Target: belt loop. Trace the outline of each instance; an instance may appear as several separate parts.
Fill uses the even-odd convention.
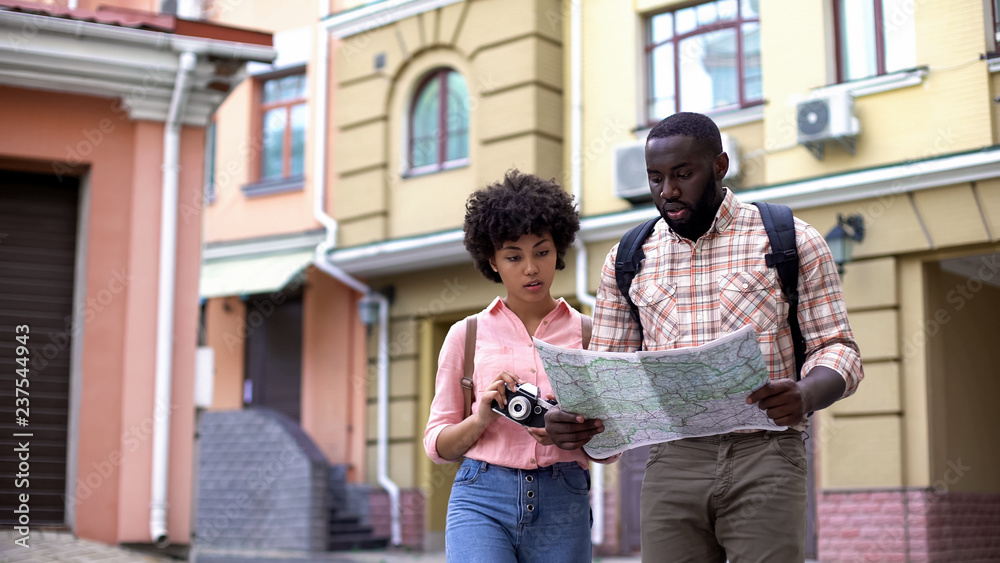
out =
[[[483,461],[481,463],[480,470],[481,472],[485,472],[488,470],[489,466],[489,464],[487,462]]]
[[[560,468],[558,463],[554,463],[552,466],[552,474],[553,478],[558,478],[558,477],[560,473]]]

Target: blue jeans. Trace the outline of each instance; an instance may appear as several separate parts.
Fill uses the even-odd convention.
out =
[[[591,523],[589,497],[590,475],[575,462],[563,462],[534,470],[513,469],[466,458],[456,475],[448,506],[446,530],[446,558],[449,563],[575,563],[591,561],[592,553],[590,530]]]

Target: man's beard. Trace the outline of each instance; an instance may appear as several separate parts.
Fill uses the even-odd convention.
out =
[[[703,190],[700,200],[696,203],[694,208],[690,208],[690,217],[680,222],[673,221],[661,209],[661,214],[670,228],[679,235],[690,240],[695,241],[708,231],[714,220],[719,208],[715,201],[717,188],[715,179],[710,177]]]

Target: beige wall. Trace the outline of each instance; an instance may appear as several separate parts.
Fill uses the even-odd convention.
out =
[[[459,2],[341,40],[336,57],[337,188],[333,194],[335,214],[341,226],[341,245],[346,246],[460,227],[464,214],[464,200],[473,190],[499,178],[511,167],[549,177],[561,177],[563,122],[561,64],[562,23],[551,23],[547,16],[559,13],[557,0],[518,0],[514,1]],[[469,166],[413,177],[405,176],[409,110],[416,85],[429,71],[442,66],[453,68],[464,76],[469,93],[470,119]],[[385,55],[386,66],[378,72],[373,67],[374,56]]]
[[[295,4],[294,9],[289,9],[288,3],[275,0],[244,0],[239,2],[220,1],[207,13],[214,23],[260,30],[274,33],[298,31],[310,46],[310,60],[307,66],[308,117],[306,130],[304,184],[303,190],[273,195],[246,197],[241,188],[257,179],[257,163],[261,142],[255,98],[260,79],[248,78],[235,89],[216,112],[217,127],[215,172],[216,200],[204,207],[204,240],[208,243],[307,231],[322,227],[313,217],[313,203],[315,184],[313,176],[315,138],[317,122],[317,69],[315,65],[317,49],[316,26],[319,16],[319,0]]]
[[[0,157],[13,160],[28,159],[52,164],[76,155],[90,201],[87,221],[83,299],[92,306],[93,315],[73,320],[83,328],[82,385],[79,405],[76,495],[67,502],[76,503],[75,533],[80,537],[112,544],[149,541],[149,514],[152,447],[151,430],[157,412],[154,402],[157,282],[163,125],[159,123],[127,120],[108,99],[0,87],[0,119],[7,134],[0,137]],[[170,465],[168,469],[168,531],[173,542],[189,542],[194,410],[193,386],[197,321],[197,291],[200,250],[199,221],[177,218],[177,265],[172,387],[170,410]],[[199,193],[204,141],[203,128],[183,127],[181,134],[179,197],[182,202]]]
[[[1000,449],[994,446],[1000,441],[1000,422],[993,414],[996,410],[993,399],[1000,395],[1000,381],[997,377],[997,356],[995,351],[1000,335],[997,313],[1000,309],[1000,288],[982,281],[1000,280],[1000,274],[987,270],[984,279],[972,279],[941,270],[936,262],[927,265],[928,327],[935,329],[928,331],[928,366],[930,385],[931,424],[936,430],[932,436],[931,451],[931,485],[937,488],[965,492],[1000,492],[1000,480],[995,469],[1000,463]],[[963,297],[962,287],[971,298]]]

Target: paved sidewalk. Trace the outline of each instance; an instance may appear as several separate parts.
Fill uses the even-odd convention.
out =
[[[111,546],[74,537],[71,532],[38,530],[30,533],[27,549],[15,543],[20,536],[12,530],[1,530],[0,535],[0,563],[26,562],[39,563],[177,563],[181,560],[163,556],[155,556],[118,546]],[[415,553],[397,549],[359,552],[305,553],[281,552],[240,552],[236,551],[196,552],[192,561],[210,563],[445,563],[444,553]],[[594,563],[639,563],[639,557],[599,557],[594,559]]]
[[[27,549],[14,542],[21,537],[14,530],[0,530],[0,562],[6,563],[11,562],[49,563],[62,562],[82,563],[89,562],[114,563],[178,563],[176,559],[152,556],[117,546],[111,546],[74,537],[71,532],[60,532],[40,530],[30,532]]]

